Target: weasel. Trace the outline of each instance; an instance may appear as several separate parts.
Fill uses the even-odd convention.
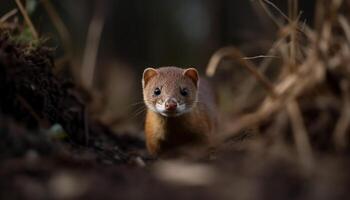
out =
[[[148,68],[144,70],[142,79],[143,95],[144,102],[147,108],[145,124],[145,135],[147,148],[150,154],[155,156],[167,153],[181,152],[183,150],[191,148],[195,150],[202,148],[212,147],[213,143],[213,135],[217,128],[217,114],[215,93],[205,79],[200,78],[198,73],[195,68],[182,69],[177,67],[162,67],[157,69],[153,68]]]

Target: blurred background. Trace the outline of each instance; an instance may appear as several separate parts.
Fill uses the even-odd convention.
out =
[[[18,10],[19,0],[0,0],[0,7],[0,137],[0,199],[10,199],[7,195],[27,197],[25,199],[134,199],[223,199],[299,199],[349,199],[350,107],[350,11],[350,0],[176,0],[119,1],[115,0],[22,0],[26,11],[22,13]],[[146,153],[143,138],[131,136],[143,136],[143,120],[146,108],[143,104],[141,85],[142,72],[147,67],[169,66],[196,67],[204,77],[208,66],[218,67],[211,79],[220,97],[219,111],[222,116],[223,132],[225,139],[218,147],[217,157],[191,161],[152,159]],[[212,58],[232,46],[229,56],[212,65]],[[27,12],[40,36],[39,43],[25,18]],[[54,48],[52,60],[46,46]]]
[[[140,122],[144,112],[141,95],[141,75],[144,68],[148,67],[173,66],[184,67],[195,66],[203,75],[211,55],[221,47],[230,46],[235,46],[244,52],[246,56],[264,55],[270,48],[278,33],[278,29],[270,18],[264,12],[258,1],[236,0],[181,0],[177,1],[167,0],[138,1],[134,0],[123,1],[113,0],[51,0],[51,9],[35,0],[30,0],[25,2],[28,11],[40,35],[48,39],[48,44],[57,49],[55,57],[58,61],[58,69],[67,59],[67,53],[71,55],[67,60],[72,60],[70,67],[78,81],[84,73],[82,68],[89,63],[96,67],[93,74],[93,87],[97,97],[91,108],[93,113],[105,123],[120,130],[139,129],[143,126]],[[250,77],[243,68],[232,68],[231,62],[225,68],[225,62],[216,77],[220,79],[216,84],[222,100],[221,105],[223,111],[233,114],[235,110],[233,101],[238,90],[241,82]],[[301,14],[299,20],[313,26],[314,7],[315,1],[299,1]],[[1,1],[0,14],[3,15],[16,7],[15,1]],[[274,0],[273,3],[287,14],[288,0]],[[91,56],[88,49],[95,47],[96,60],[89,60]],[[56,13],[57,17],[61,19],[61,25],[52,17],[52,13]],[[92,41],[87,37],[91,33],[97,42]],[[97,32],[97,37],[94,37],[94,31]],[[257,58],[254,62],[261,61]],[[225,73],[229,71],[234,73]]]

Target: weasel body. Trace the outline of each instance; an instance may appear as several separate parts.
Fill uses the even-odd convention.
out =
[[[145,69],[142,80],[144,101],[146,105],[147,109],[145,124],[146,145],[149,152],[153,155],[159,155],[167,153],[174,153],[181,152],[182,150],[186,151],[187,147],[196,149],[210,147],[213,142],[213,134],[217,127],[217,118],[216,101],[214,93],[209,84],[203,79],[200,80],[197,70],[193,68],[183,69],[175,67],[163,67],[158,69],[150,68]]]

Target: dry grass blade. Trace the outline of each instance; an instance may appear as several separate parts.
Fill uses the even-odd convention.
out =
[[[314,24],[316,31],[320,31],[322,26],[322,24],[324,21],[325,14],[325,10],[324,1],[318,0],[317,2],[316,0],[315,15],[314,17],[315,25]]]
[[[308,138],[308,134],[303,121],[303,117],[300,110],[298,103],[294,100],[293,100],[287,104],[287,111],[290,118],[293,131],[293,134],[296,146],[297,151],[302,163],[306,168],[310,169],[312,168],[314,164],[314,160],[311,146]]]
[[[345,35],[347,39],[348,43],[350,43],[350,26],[346,18],[342,15],[341,14],[338,18],[338,20],[345,33]]]
[[[269,9],[266,5],[265,1],[264,0],[260,0],[258,1],[260,5],[263,9],[263,10],[266,14],[274,23],[277,27],[282,28],[283,26],[283,22],[279,21]]]
[[[251,60],[265,58],[278,58],[278,56],[274,56],[264,55],[258,55],[258,56],[244,57],[241,59],[247,60]]]
[[[23,5],[20,0],[15,0],[16,3],[20,11],[23,16],[25,21],[29,28],[34,38],[37,40],[39,39],[39,36],[29,16]]]
[[[298,5],[297,0],[289,0],[289,15],[290,21],[292,21],[291,26],[292,24],[292,31],[290,37],[291,42],[290,43],[290,68],[291,72],[293,72],[295,71],[297,66],[296,63],[297,45],[297,33],[298,17],[297,15],[298,11]]]
[[[263,0],[264,2],[265,3],[269,5],[279,12],[282,17],[288,21],[289,19],[286,14],[284,14],[282,10],[278,8],[275,4],[268,0]]]
[[[321,51],[326,55],[328,54],[330,42],[332,34],[332,25],[330,21],[326,21],[322,29],[321,35],[320,35],[318,43]]]
[[[283,29],[285,25],[283,22],[277,20],[277,18],[267,6],[268,5],[274,9],[281,15],[284,20],[288,22],[289,25],[292,25],[296,28],[295,29],[301,32],[303,32],[303,24],[299,24],[297,19],[299,18],[298,13],[298,3],[296,2],[294,6],[295,14],[296,17],[292,18],[290,18],[280,9],[272,2],[268,0],[259,0],[259,2],[264,11],[275,24],[281,29]],[[296,25],[293,25],[294,23],[295,21]],[[296,1],[298,0],[294,0]],[[293,21],[294,18],[294,22]]]
[[[0,23],[3,23],[7,21],[8,19],[17,14],[18,10],[16,9],[14,9],[10,11],[4,15],[0,18]]]
[[[263,74],[258,71],[254,63],[253,63],[248,60],[244,59],[245,57],[237,48],[233,47],[224,47],[226,48],[219,49],[211,58],[207,67],[206,74],[210,77],[214,75],[218,66],[219,66],[220,62],[225,58],[229,58],[234,60],[244,67],[259,81],[270,96],[274,97],[276,96],[273,85]]]
[[[86,45],[83,59],[81,77],[82,84],[85,88],[90,89],[91,89],[93,85],[95,69],[97,57],[98,50],[102,32],[104,25],[104,19],[99,12],[96,12],[96,13],[91,22],[90,23],[88,31]]]

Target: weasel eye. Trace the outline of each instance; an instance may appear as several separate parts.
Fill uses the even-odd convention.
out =
[[[180,90],[180,94],[183,96],[187,96],[188,94],[188,89],[186,88],[181,88]]]
[[[155,96],[159,96],[161,94],[161,90],[157,87],[156,89],[155,87],[154,94]]]

